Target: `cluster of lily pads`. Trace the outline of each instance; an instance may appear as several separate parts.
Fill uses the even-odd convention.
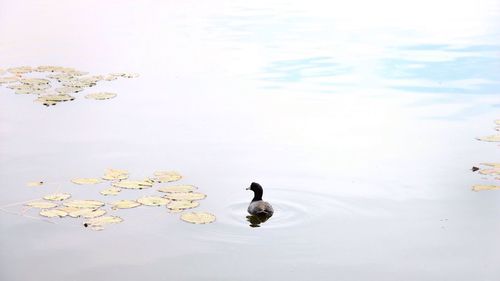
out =
[[[15,92],[13,93],[24,95],[37,95],[35,101],[47,106],[55,105],[61,102],[71,101],[75,100],[75,94],[82,92],[89,88],[93,87],[102,81],[112,81],[121,78],[136,78],[139,74],[131,73],[113,73],[105,75],[91,75],[87,72],[80,71],[73,68],[54,66],[41,66],[35,67],[25,66],[9,68],[5,70],[0,68],[0,86],[4,86]],[[101,100],[110,99],[116,97],[117,93],[103,92],[93,92],[84,96],[88,99]],[[61,84],[57,87],[52,87],[56,83]]]
[[[197,192],[197,187],[190,185],[172,185],[157,186],[158,195],[152,196],[142,196],[135,200],[121,200],[108,202],[92,199],[71,199],[72,195],[68,193],[60,193],[48,194],[42,198],[25,203],[25,207],[40,209],[39,215],[50,218],[60,218],[67,217],[84,219],[83,225],[94,230],[103,230],[105,225],[123,222],[123,218],[108,213],[103,207],[110,206],[111,211],[134,208],[144,206],[156,207],[163,206],[171,213],[179,213],[199,206],[199,200],[206,198],[205,194]],[[101,178],[76,178],[71,180],[72,184],[83,185],[90,185],[99,184],[107,181],[110,185],[99,192],[101,196],[115,196],[124,190],[140,190],[153,188],[157,185],[171,183],[179,180],[183,177],[179,173],[172,171],[156,171],[152,177],[141,180],[130,180],[128,171],[109,168]],[[213,214],[205,212],[187,212],[180,216],[181,220],[191,223],[198,224],[212,223],[216,220]],[[45,185],[43,181],[37,181],[26,184],[32,187]]]
[[[473,171],[478,171],[478,173],[489,179],[493,178],[495,180],[500,180],[500,163],[481,163],[479,167],[473,167]],[[473,191],[492,190],[500,190],[500,185],[492,184],[485,185],[474,185],[472,188]],[[500,133],[496,133],[498,134],[476,138],[481,141],[494,142],[500,142]],[[500,120],[496,120],[495,123],[496,124],[495,129],[496,131],[500,131]]]

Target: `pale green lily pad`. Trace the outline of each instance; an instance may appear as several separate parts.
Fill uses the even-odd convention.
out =
[[[106,214],[106,211],[101,209],[96,209],[98,210],[93,210],[90,212],[89,212],[82,214],[82,217],[87,219],[94,218],[102,216]]]
[[[53,201],[62,201],[67,199],[71,197],[71,194],[67,193],[55,193],[53,194],[47,195],[43,197],[43,199]]]
[[[476,138],[481,141],[494,142],[500,142],[500,134],[498,135],[494,135],[482,137]]]
[[[98,209],[92,208],[77,208],[77,209],[72,211],[68,213],[70,217],[76,218],[80,217],[84,217],[83,216],[91,213]]]
[[[53,208],[57,206],[57,204],[51,202],[41,201],[37,201],[33,202],[30,202],[24,205],[34,208],[44,209],[48,209]]]
[[[177,186],[160,187],[158,190],[158,191],[168,193],[180,193],[178,192],[186,193],[195,191],[197,188],[197,187],[190,185],[175,185]]]
[[[154,196],[149,196],[147,197],[143,197],[138,199],[137,202],[141,203],[142,205],[151,206],[158,206],[167,205],[170,201],[171,200],[162,197]]]
[[[206,224],[215,222],[216,218],[213,214],[206,212],[189,212],[181,215],[181,220],[191,223],[196,224]]]
[[[31,85],[46,85],[50,84],[50,80],[41,78],[23,78],[19,80],[22,84]]]
[[[134,208],[140,206],[141,204],[136,201],[130,200],[122,200],[112,203],[112,209],[123,209]]]
[[[68,215],[68,213],[62,210],[56,209],[43,209],[45,210],[41,210],[39,214],[42,216],[49,217],[49,218],[60,217],[64,217]]]
[[[7,69],[7,71],[13,74],[19,75],[29,73],[33,71],[33,69],[29,66],[23,66],[19,67],[15,67]]]
[[[76,184],[83,185],[97,184],[103,182],[99,179],[95,178],[74,178],[76,179],[72,179],[71,181]]]
[[[90,219],[84,222],[84,227],[89,227],[94,230],[103,230],[106,225],[110,224],[114,224],[122,222],[123,220],[122,218],[115,216],[103,216],[91,219]]]
[[[153,185],[150,181],[144,180],[146,181],[138,181],[125,180],[121,181],[113,183],[113,186],[122,188],[127,189],[140,189],[149,188],[153,186]]]
[[[158,171],[154,173],[154,174],[158,182],[171,182],[180,180],[183,177],[178,172],[172,171]]]
[[[82,88],[74,87],[58,87],[60,88],[56,88],[55,91],[61,94],[70,94],[77,93],[83,90]]]
[[[110,181],[119,180],[123,180],[128,178],[129,172],[124,170],[114,169],[107,169],[104,176],[103,175],[102,179],[107,180],[112,180]]]
[[[169,199],[172,200],[189,200],[187,201],[200,200],[206,198],[206,195],[202,193],[196,192],[177,192],[175,193],[169,193],[164,196],[164,197]]]
[[[120,191],[121,193],[121,188],[115,187],[112,187],[105,189],[101,191],[100,190],[100,194],[107,196],[110,195],[117,195]]]
[[[90,99],[101,100],[105,100],[113,98],[117,96],[118,95],[114,93],[104,92],[100,92],[96,93],[92,93],[85,96],[85,98]]]
[[[32,182],[28,182],[27,185],[27,186],[32,187],[42,186],[45,183],[42,181],[30,181]]]
[[[171,201],[171,202],[167,204],[167,208],[174,211],[178,211],[188,209],[194,208],[200,205],[199,204],[197,201],[177,200],[179,201]]]
[[[95,200],[71,200],[73,201],[64,202],[63,205],[69,207],[83,208],[92,209],[96,209],[105,205],[103,202]]]
[[[478,192],[476,191],[491,190],[500,190],[500,186],[492,185],[474,185],[472,188],[472,190]]]

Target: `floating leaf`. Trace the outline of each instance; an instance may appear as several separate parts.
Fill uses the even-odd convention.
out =
[[[46,85],[50,83],[50,81],[46,79],[40,78],[23,78],[19,80],[21,83],[29,85],[41,85],[45,84]]]
[[[117,94],[113,93],[104,92],[101,92],[97,93],[92,93],[85,96],[85,98],[90,99],[101,100],[105,100],[113,98],[117,96]]]
[[[94,208],[79,208],[75,210],[68,213],[70,217],[77,218],[77,217],[81,217],[87,214],[91,213],[97,209]]]
[[[216,219],[215,215],[205,212],[190,212],[181,215],[181,219],[184,221],[195,224],[206,224],[214,222]]]
[[[142,205],[151,206],[159,206],[166,205],[171,201],[167,199],[162,197],[154,196],[150,196],[148,197],[143,197],[138,199],[137,202],[141,203]]]
[[[31,181],[33,182],[29,182],[28,181],[27,186],[32,187],[40,186],[44,184],[44,182],[42,181]]]
[[[153,184],[149,181],[134,181],[124,180],[126,181],[121,181],[113,183],[113,186],[128,189],[141,189],[148,188],[152,187]]]
[[[162,192],[171,193],[183,192],[182,193],[192,192],[197,189],[197,187],[190,185],[176,185],[178,186],[173,186],[163,187],[159,188],[158,191]]]
[[[177,201],[171,201],[167,206],[168,209],[176,211],[187,209],[195,208],[195,207],[199,206],[199,203],[196,201],[179,200]]]
[[[85,208],[96,209],[105,205],[104,203],[96,200],[71,200],[73,201],[64,202],[63,205],[68,207]]]
[[[128,178],[128,171],[115,169],[108,169],[105,174],[102,178],[105,180],[112,180],[110,181],[117,180],[123,180]]]
[[[136,201],[130,200],[122,200],[112,203],[112,209],[123,209],[134,208],[140,206],[141,204]]]
[[[77,93],[83,90],[82,88],[76,87],[58,87],[60,88],[56,88],[55,91],[61,94],[68,94]]]
[[[474,185],[472,189],[474,191],[493,190],[500,190],[500,186],[490,185]]]
[[[83,218],[89,219],[90,218],[94,218],[102,216],[107,213],[105,212],[107,211],[100,209],[96,209],[98,210],[93,210],[90,212],[89,212],[82,214]]]
[[[135,78],[139,77],[139,74],[135,73],[112,73],[109,75],[117,77],[130,78]]]
[[[492,142],[500,142],[500,135],[492,135],[490,136],[480,137],[476,139],[483,141]]]
[[[49,210],[41,210],[39,214],[42,216],[49,217],[49,218],[58,217],[64,217],[68,215],[68,213],[64,211],[57,209],[53,209]]]
[[[186,200],[190,201],[195,200],[200,200],[205,198],[206,196],[205,194],[197,192],[177,192],[175,193],[170,193],[164,196],[166,198],[173,200]]]
[[[76,178],[71,180],[73,183],[81,185],[92,184],[97,184],[103,182],[99,179],[95,178]]]
[[[71,194],[65,193],[54,193],[56,194],[52,194],[44,196],[43,199],[53,201],[62,201],[67,199],[71,197]]]
[[[19,78],[17,77],[0,77],[0,84],[5,84],[18,82]]]
[[[62,211],[63,211],[69,214],[69,213],[80,210],[82,209],[74,207],[61,206],[56,209]]]
[[[15,67],[7,69],[8,72],[15,74],[23,74],[28,73],[33,71],[34,70],[30,67],[28,66],[22,66],[20,67]]]
[[[156,176],[156,180],[160,182],[171,182],[180,180],[182,177],[180,174],[174,171],[158,171],[153,174]]]
[[[115,187],[112,187],[105,189],[101,191],[100,190],[100,194],[107,196],[108,195],[117,195],[120,191],[121,193],[121,188]]]
[[[114,224],[122,222],[123,220],[122,218],[115,216],[103,216],[95,218],[85,221],[84,224],[85,227],[89,227],[94,230],[102,230],[104,226],[110,224]]]
[[[34,202],[30,202],[24,205],[34,208],[47,209],[53,208],[57,206],[57,204],[49,202],[43,201],[36,201]]]

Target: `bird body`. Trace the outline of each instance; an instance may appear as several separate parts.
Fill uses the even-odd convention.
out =
[[[253,182],[249,188],[247,188],[247,190],[251,190],[254,192],[254,196],[251,202],[248,207],[247,211],[252,215],[260,216],[265,217],[270,217],[272,216],[274,212],[273,208],[270,203],[267,202],[262,200],[263,190],[261,185],[257,183]]]

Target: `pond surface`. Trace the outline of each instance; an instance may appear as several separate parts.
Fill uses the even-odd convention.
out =
[[[500,119],[500,3],[496,1],[342,1],[291,3],[287,1],[43,1],[0,1],[0,69],[16,66],[61,65],[95,73],[140,72],[140,78],[115,81],[98,88],[119,93],[113,100],[95,101],[80,98],[48,108],[33,102],[33,96],[13,94],[8,88],[0,87],[0,206],[33,199],[62,189],[82,198],[99,198],[102,186],[76,187],[69,182],[74,177],[100,177],[106,168],[126,169],[135,177],[144,178],[159,170],[177,170],[184,175],[182,183],[197,185],[208,196],[197,209],[216,213],[216,223],[195,226],[179,220],[179,214],[168,214],[164,208],[143,208],[116,211],[125,221],[101,231],[91,231],[65,219],[48,221],[0,212],[0,280],[252,280],[264,278],[278,280],[500,280],[500,192],[494,191],[471,192],[471,185],[493,181],[470,171],[474,164],[500,161],[499,144],[477,141],[475,137],[494,134],[494,119]],[[253,195],[244,189],[254,180],[264,186],[264,198],[273,204],[276,215],[256,229],[248,226],[246,208]],[[26,182],[44,179],[46,187],[26,188]],[[136,192],[122,192],[116,199],[138,198]],[[27,214],[38,217],[32,209]]]

